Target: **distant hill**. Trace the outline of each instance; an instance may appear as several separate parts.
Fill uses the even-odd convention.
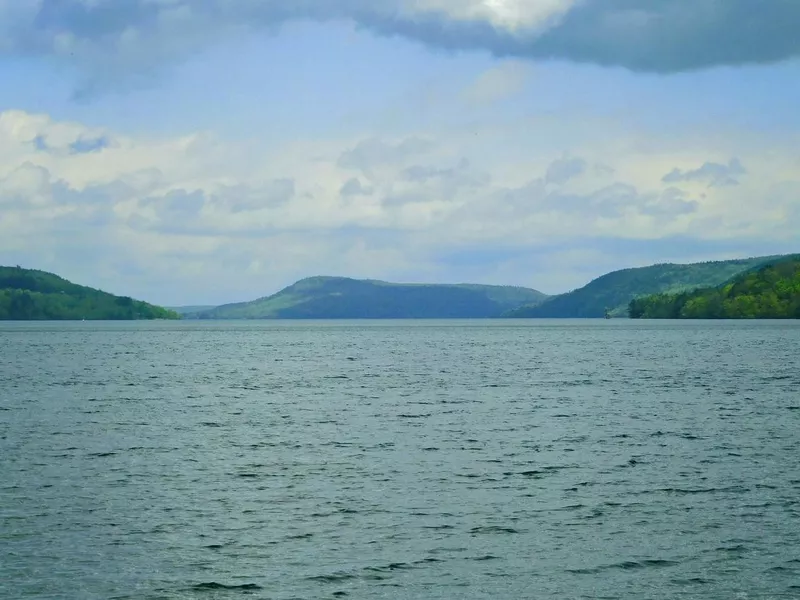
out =
[[[630,318],[685,319],[800,319],[800,256],[770,264],[737,276],[724,285],[676,294],[656,294],[632,300],[629,306]]]
[[[625,269],[603,275],[581,288],[565,294],[551,297],[546,301],[534,306],[525,306],[510,311],[503,316],[515,318],[602,318],[607,310],[611,316],[626,317],[630,300],[643,296],[660,293],[676,293],[693,290],[702,287],[714,287],[724,283],[734,276],[784,257],[780,255],[745,259],[687,264],[659,264],[646,267]]]
[[[299,281],[271,296],[249,302],[224,305],[192,316],[203,319],[327,319],[484,318],[497,317],[508,310],[519,306],[543,301],[547,295],[535,290],[517,287],[458,284],[398,284],[372,280],[361,280],[339,277],[313,277]]]
[[[198,305],[196,306],[187,306],[169,307],[165,307],[169,310],[171,310],[181,315],[190,315],[211,310],[217,306],[215,305]]]
[[[127,297],[120,297],[98,290],[78,285],[51,273],[14,267],[0,267],[0,320],[122,320],[145,319],[179,319],[179,315],[172,311]]]

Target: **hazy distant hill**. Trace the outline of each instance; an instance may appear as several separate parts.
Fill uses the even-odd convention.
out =
[[[171,310],[181,315],[191,315],[202,312],[208,311],[216,307],[214,305],[199,305],[195,306],[187,306],[169,307],[165,307],[169,310]]]
[[[75,284],[51,273],[17,267],[0,267],[0,320],[122,320],[145,319],[179,319],[179,315],[172,311],[127,297],[120,297],[95,289]]]
[[[526,304],[541,302],[547,296],[535,290],[517,287],[458,284],[398,284],[372,280],[360,280],[338,277],[312,277],[300,281],[271,296],[249,302],[225,305],[197,314],[198,319],[307,319],[460,318],[485,318],[498,317],[507,310]]]
[[[722,284],[738,274],[785,257],[779,256],[768,256],[755,258],[688,264],[659,264],[646,267],[625,269],[609,273],[598,278],[581,288],[565,294],[554,296],[537,305],[522,307],[508,312],[505,316],[519,318],[602,318],[607,308],[612,316],[627,316],[628,304],[635,298],[652,294],[689,291],[702,287],[714,287]]]
[[[692,319],[800,319],[800,257],[791,257],[738,275],[724,285],[676,294],[656,294],[632,300],[629,306],[630,318]]]

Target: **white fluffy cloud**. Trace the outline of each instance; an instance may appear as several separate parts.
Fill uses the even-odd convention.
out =
[[[458,21],[487,22],[496,27],[513,31],[521,29],[540,31],[552,26],[572,8],[577,4],[577,0],[419,0],[413,1],[405,0],[398,3],[402,11],[413,17],[428,14],[439,15],[451,20]]]
[[[800,222],[797,156],[790,151],[761,158],[760,145],[731,138],[712,147],[693,141],[676,150],[666,139],[660,152],[648,136],[649,151],[641,152],[644,134],[620,138],[612,149],[604,138],[588,138],[567,157],[532,146],[526,160],[511,165],[495,159],[485,137],[441,133],[310,142],[269,150],[225,142],[203,133],[171,138],[135,138],[20,111],[0,112],[0,257],[35,267],[49,268],[79,280],[166,303],[243,300],[262,295],[303,276],[321,273],[436,281],[464,274],[490,281],[532,285],[551,292],[579,283],[534,266],[525,258],[545,254],[560,244],[578,249],[588,241],[627,242],[685,239],[698,244],[734,240],[796,243]],[[502,134],[502,142],[524,146],[531,129],[518,126]],[[459,271],[451,262],[466,253],[473,257],[469,270]],[[738,185],[708,185],[735,170]]]

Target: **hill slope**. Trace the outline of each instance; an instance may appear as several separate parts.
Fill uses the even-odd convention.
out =
[[[537,306],[526,306],[509,312],[505,316],[517,318],[602,318],[607,308],[612,316],[626,316],[629,303],[635,298],[658,293],[675,293],[692,290],[702,287],[713,287],[722,284],[738,274],[784,257],[769,256],[745,259],[689,264],[660,264],[647,267],[626,269],[603,275],[581,288],[565,294],[554,296]]]
[[[630,318],[691,319],[740,319],[747,318],[780,319],[786,318],[800,319],[800,259],[793,258],[777,262],[738,276],[722,286],[701,289],[691,292],[676,294],[658,294],[632,300],[629,306]]]
[[[194,305],[190,306],[176,306],[164,307],[181,315],[191,315],[202,312],[211,310],[217,306],[215,305]]]
[[[48,272],[11,267],[0,267],[0,320],[122,320],[145,319],[179,319],[179,315],[172,311],[127,297],[120,297],[98,290],[78,285]]]
[[[197,314],[200,319],[295,319],[430,318],[496,318],[506,311],[524,304],[540,302],[547,296],[533,289],[500,286],[421,284],[396,284],[371,280],[360,280],[338,277],[312,277],[298,282],[271,296],[250,302],[225,305]]]

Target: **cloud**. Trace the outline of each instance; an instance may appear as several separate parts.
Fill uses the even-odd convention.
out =
[[[587,169],[587,165],[586,161],[580,158],[564,158],[554,161],[548,168],[545,177],[546,183],[563,184],[570,180],[583,174]]]
[[[358,178],[354,177],[347,180],[340,189],[340,196],[350,196],[371,195],[373,191],[369,186],[365,187]]]
[[[608,247],[624,247],[626,242],[685,238],[698,246],[723,242],[796,243],[800,220],[796,205],[798,182],[794,147],[773,147],[767,159],[757,139],[729,140],[727,150],[702,146],[706,138],[682,139],[683,154],[648,133],[648,153],[643,153],[635,135],[629,144],[609,144],[606,135],[576,139],[566,158],[534,143],[529,128],[516,124],[493,135],[477,136],[456,131],[422,136],[413,131],[389,137],[293,142],[281,147],[243,145],[200,134],[169,137],[128,136],[20,111],[0,112],[0,254],[4,261],[53,270],[86,283],[162,302],[224,302],[258,297],[303,276],[318,273],[410,280],[468,279],[544,286],[545,281],[560,282],[569,276],[530,268],[537,255],[599,239]],[[661,181],[670,164],[703,164],[703,158],[722,154],[743,156],[749,175],[737,186],[693,187],[722,176],[717,169],[700,168],[680,171],[676,181]],[[79,153],[68,151],[75,141],[101,138],[109,141],[101,150]],[[511,165],[498,150],[510,145],[524,158]],[[476,257],[471,266],[442,259],[448,257]],[[631,258],[623,252],[616,259],[624,267]],[[742,163],[733,160],[725,169],[739,171]],[[31,141],[47,140],[45,151]]]
[[[382,168],[395,166],[428,154],[435,148],[435,143],[429,139],[415,136],[395,141],[391,141],[375,137],[371,137],[358,142],[354,147],[343,151],[336,164],[341,168],[360,171],[369,177]]]
[[[663,191],[659,196],[644,204],[643,209],[643,213],[648,215],[674,217],[695,213],[700,209],[700,202],[690,199],[686,192],[674,187],[670,187]]]
[[[76,66],[83,74],[81,93],[91,94],[109,85],[137,85],[151,80],[156,67],[185,58],[204,47],[236,35],[271,32],[286,22],[298,20],[326,21],[347,20],[381,35],[400,36],[442,49],[456,51],[486,51],[496,56],[528,60],[561,60],[616,66],[639,71],[670,73],[718,66],[776,62],[800,56],[800,38],[796,34],[796,25],[800,20],[800,4],[791,0],[514,0],[304,0],[255,2],[219,0],[6,0],[0,3],[0,56],[53,57]],[[513,70],[486,75],[513,87],[516,75]],[[488,84],[478,83],[477,98],[493,97]]]
[[[469,86],[464,91],[464,98],[471,104],[481,106],[488,105],[514,95],[522,89],[529,75],[529,66],[516,61],[512,62],[505,62],[484,72]]]
[[[666,183],[693,182],[706,183],[710,187],[737,186],[739,183],[737,176],[745,174],[746,170],[737,158],[732,158],[727,165],[713,162],[706,162],[700,167],[696,169],[686,171],[676,168],[662,178],[662,181]]]

